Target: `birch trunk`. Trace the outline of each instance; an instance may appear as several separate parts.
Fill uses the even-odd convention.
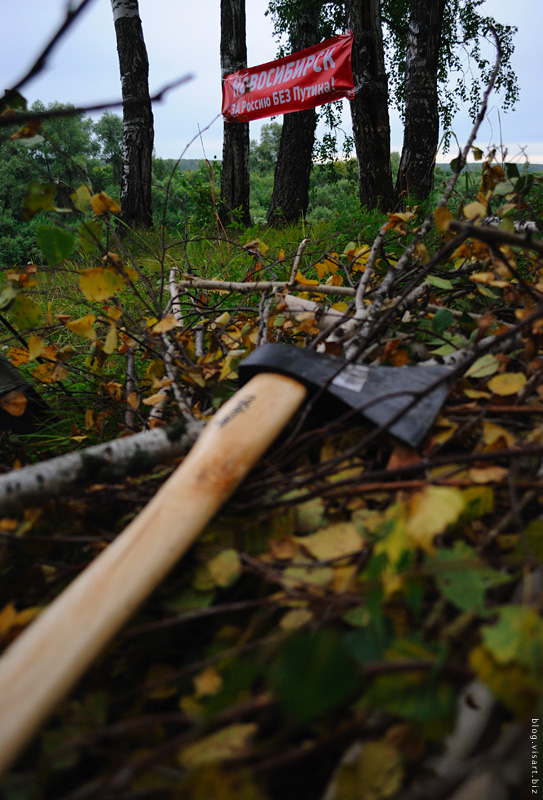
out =
[[[357,92],[351,103],[351,111],[359,175],[359,195],[362,206],[390,210],[394,204],[394,197],[390,161],[390,129],[388,109],[388,83],[385,69],[380,0],[347,0],[347,12],[349,23],[354,35],[352,58],[353,75]]]
[[[439,138],[439,126],[437,76],[438,62],[444,11],[446,0],[436,0],[430,3],[425,0],[412,0],[407,41],[405,89],[405,124],[403,148],[395,191],[400,199],[406,194],[419,201],[425,199],[432,192],[435,159]]]
[[[149,92],[148,74],[149,66],[137,0],[111,0],[117,42],[123,103],[123,167],[121,183],[121,196],[122,218],[131,227],[152,227],[151,194],[151,169],[154,137],[153,116]],[[128,102],[136,99],[142,102]]]
[[[221,185],[221,199],[219,213],[222,224],[226,226],[240,219],[246,225],[250,225],[249,199],[250,195],[249,164],[249,122],[224,122]],[[246,31],[245,0],[221,0],[221,36],[220,51],[222,80],[226,75],[247,67]]]
[[[267,216],[267,224],[272,225],[295,222],[306,215],[309,202],[309,186],[316,126],[317,122],[317,111],[313,108],[284,115],[277,163],[275,172],[273,192]],[[293,53],[319,42],[319,16],[322,4],[319,0],[300,7],[296,18],[292,21],[290,31],[290,43]]]

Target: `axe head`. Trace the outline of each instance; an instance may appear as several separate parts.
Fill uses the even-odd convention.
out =
[[[330,413],[336,406],[341,414],[350,409],[359,412],[363,417],[379,427],[386,427],[389,432],[406,444],[416,447],[429,431],[448,393],[453,369],[444,366],[376,367],[348,363],[339,358],[290,345],[266,344],[251,353],[239,366],[240,383],[244,384],[257,373],[262,371],[275,372],[293,378],[307,387],[310,398],[314,398],[317,409]]]

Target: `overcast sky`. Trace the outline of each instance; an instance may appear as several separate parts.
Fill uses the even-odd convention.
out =
[[[194,73],[193,81],[171,92],[154,109],[156,154],[164,158],[193,157],[222,158],[222,132],[219,52],[220,0],[140,0],[139,4],[150,65],[150,88],[152,94],[182,75]],[[110,0],[94,0],[54,51],[45,70],[22,90],[29,103],[39,99],[45,103],[56,101],[87,105],[118,99],[120,95],[119,71]],[[499,113],[499,97],[492,98],[487,121],[476,142],[483,149],[492,144],[507,145],[511,156],[518,156],[523,148],[533,163],[543,163],[543,105],[541,101],[541,69],[543,61],[539,19],[542,0],[486,0],[484,10],[498,21],[518,25],[513,66],[519,78],[521,96],[515,112]],[[20,79],[64,18],[67,0],[0,0],[2,27],[2,45],[0,49],[0,72],[3,88],[10,88]],[[270,20],[264,15],[268,0],[246,0],[248,65],[255,66],[275,58],[276,48]],[[391,111],[392,149],[400,151],[403,134],[397,113]],[[453,129],[462,144],[471,128],[466,112],[457,115]],[[251,138],[259,139],[261,125],[269,119],[251,123]],[[350,115],[346,112],[343,118],[348,129]]]

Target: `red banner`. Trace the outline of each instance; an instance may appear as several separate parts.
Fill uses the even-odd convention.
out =
[[[351,66],[351,55],[353,36],[351,32],[330,39],[281,59],[230,74],[224,78],[222,112],[227,121],[242,122],[315,107],[346,97],[352,98],[354,94],[354,84]]]

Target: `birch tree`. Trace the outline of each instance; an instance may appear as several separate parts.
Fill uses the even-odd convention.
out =
[[[223,151],[221,181],[221,199],[219,213],[222,224],[227,225],[239,219],[246,225],[250,224],[249,200],[250,196],[249,165],[249,149],[250,139],[248,122],[225,122],[223,136]],[[246,31],[245,0],[221,0],[221,30],[220,53],[222,78],[247,66]]]
[[[121,183],[121,203],[123,220],[131,227],[143,226],[152,227],[151,194],[151,171],[154,135],[153,116],[148,83],[149,65],[137,0],[111,0],[117,42],[123,103],[123,165]]]
[[[348,24],[353,29],[352,70],[357,91],[354,99],[350,101],[354,140],[358,164],[360,202],[364,206],[390,210],[394,203],[390,158],[390,128],[388,108],[388,83],[385,65],[381,19],[381,5],[379,0],[346,0]]]
[[[284,115],[277,163],[275,172],[273,192],[267,216],[267,224],[274,225],[283,222],[295,222],[306,214],[309,202],[309,185],[317,119],[317,110],[313,108]],[[300,5],[299,14],[291,21],[289,41],[293,53],[319,42],[319,17],[323,0],[310,0]]]
[[[405,193],[422,200],[429,195],[433,187],[433,176],[439,136],[438,89],[438,68],[443,18],[446,0],[436,0],[432,3],[425,0],[412,0],[409,21],[405,67],[405,122],[403,147],[395,192],[400,196]]]

